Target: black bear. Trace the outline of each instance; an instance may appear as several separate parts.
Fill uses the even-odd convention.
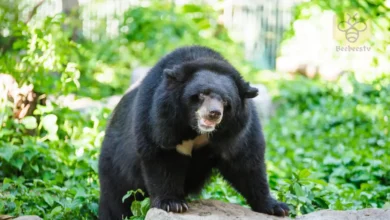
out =
[[[125,94],[113,112],[106,131],[99,160],[99,175],[101,192],[98,217],[102,220],[120,219],[124,216],[131,216],[130,205],[132,201],[128,199],[122,204],[122,198],[128,190],[142,189],[151,200],[151,206],[173,212],[183,212],[189,209],[184,198],[189,194],[199,192],[211,174],[212,168],[217,168],[223,176],[237,191],[241,193],[254,211],[280,216],[286,216],[289,210],[286,204],[277,201],[271,197],[268,184],[264,159],[265,143],[261,127],[252,98],[256,96],[258,91],[243,80],[238,71],[218,53],[206,47],[192,46],[177,49],[164,57],[150,70],[139,86]]]

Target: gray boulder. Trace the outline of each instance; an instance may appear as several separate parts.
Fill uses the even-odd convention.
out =
[[[295,219],[300,220],[390,220],[390,209],[379,209],[369,208],[371,209],[355,210],[342,211],[330,210],[324,210],[318,211],[301,216],[300,216]]]
[[[41,220],[43,219],[37,216],[21,216],[14,219],[15,220]]]
[[[170,212],[166,212],[160,209],[153,208],[149,210],[146,216],[145,220],[234,220],[250,220],[254,219],[263,220],[271,220],[290,219],[288,218],[282,218],[254,212],[247,208],[234,204],[225,203],[220,201],[212,200],[199,200],[189,204],[190,208],[187,212],[180,214]]]
[[[247,208],[234,204],[225,203],[220,201],[212,200],[199,200],[189,204],[190,209],[186,213],[178,214],[179,213],[166,212],[160,209],[153,208],[149,210],[146,216],[145,220],[234,220],[249,220],[253,219],[262,220],[288,220],[291,218],[285,217],[283,218],[254,212]],[[369,209],[345,211],[323,210],[318,211],[297,217],[296,220],[390,220],[390,209],[375,209],[371,208]]]

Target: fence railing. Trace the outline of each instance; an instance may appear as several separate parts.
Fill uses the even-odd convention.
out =
[[[238,41],[243,43],[245,50],[246,58],[259,68],[268,69],[274,69],[279,45],[281,43],[284,32],[291,22],[292,16],[292,8],[295,0],[230,0],[224,2],[223,22],[233,38]],[[105,37],[115,37],[119,32],[120,16],[132,6],[151,4],[148,0],[72,0],[78,3],[81,10],[80,17],[82,21],[82,32],[83,36],[95,41],[98,41],[100,37],[99,33],[104,32]],[[62,2],[68,0],[48,0],[38,9],[37,18],[53,15],[62,11]],[[172,0],[175,4],[182,4],[188,2],[206,4],[210,4],[210,1]],[[38,0],[33,1],[39,2]]]
[[[227,2],[226,3],[224,9],[224,23],[234,38],[240,40],[244,45],[247,59],[253,62],[257,67],[267,69],[274,69],[277,55],[278,47],[282,40],[283,34],[291,22],[292,16],[292,8],[294,1],[292,0],[279,0],[269,1],[271,0],[237,1],[232,0]]]

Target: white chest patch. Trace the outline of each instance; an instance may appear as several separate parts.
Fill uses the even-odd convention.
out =
[[[195,139],[191,140],[186,140],[184,141],[180,144],[176,146],[176,151],[184,155],[191,156],[192,154],[193,149],[197,149],[202,147],[208,144],[208,138],[207,134],[203,134],[201,135],[196,137]]]

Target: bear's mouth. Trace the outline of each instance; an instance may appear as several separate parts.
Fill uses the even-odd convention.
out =
[[[201,134],[202,133],[208,133],[214,131],[217,125],[219,124],[220,120],[216,121],[209,120],[202,117],[198,119],[198,128]]]

